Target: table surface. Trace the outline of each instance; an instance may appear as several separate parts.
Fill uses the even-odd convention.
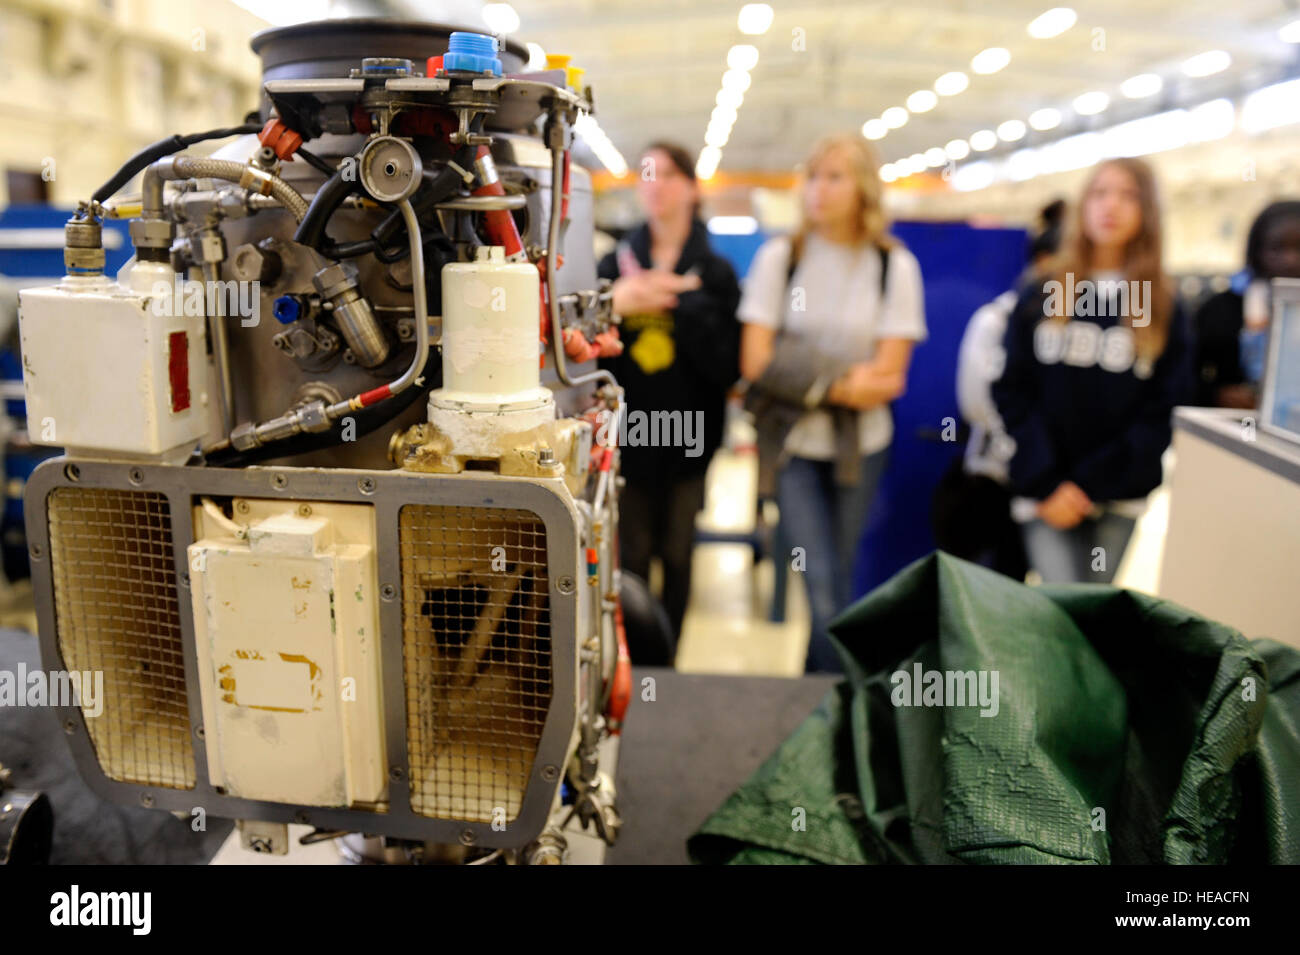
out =
[[[816,707],[836,681],[830,676],[807,676],[796,679],[679,673],[667,668],[633,668],[634,690],[618,749],[616,781],[624,824],[618,843],[606,852],[606,864],[687,864],[686,840]],[[229,821],[209,818],[206,832],[194,832],[188,823],[168,813],[104,802],[88,789],[75,771],[58,723],[48,708],[14,708],[0,724],[0,762],[12,769],[14,789],[43,789],[53,804],[55,819],[54,863],[107,864],[206,863],[214,856],[233,826]],[[30,670],[40,665],[35,636],[23,632],[0,629],[0,669],[15,670],[20,660]]]
[[[634,667],[634,692],[620,746],[616,782],[624,824],[618,843],[606,852],[606,864],[687,864],[686,839],[755,771],[818,705],[839,678],[826,675],[808,675],[796,679],[680,673],[669,669]],[[645,679],[654,680],[654,701],[643,700]]]

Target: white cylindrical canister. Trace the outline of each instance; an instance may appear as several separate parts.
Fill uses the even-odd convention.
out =
[[[441,271],[443,314],[442,339],[443,386],[442,397],[476,404],[493,402],[506,404],[538,398],[541,391],[539,362],[539,272],[533,264],[507,262],[501,246],[479,246],[475,261],[448,264]]]

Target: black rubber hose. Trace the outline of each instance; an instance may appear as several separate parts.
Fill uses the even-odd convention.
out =
[[[325,230],[329,220],[347,196],[361,189],[361,185],[355,176],[345,179],[343,168],[336,172],[318,189],[309,206],[307,213],[299,224],[293,237],[294,241],[320,251],[327,238]]]
[[[310,165],[328,177],[332,176],[337,170],[326,161],[305,149],[300,146],[295,153]]]
[[[175,135],[147,146],[134,155],[107,181],[92,195],[92,201],[103,203],[153,162],[200,142],[259,132],[261,124],[250,124],[207,131],[183,136]]]
[[[422,385],[414,385],[374,405],[349,414],[332,423],[328,431],[304,433],[243,452],[231,448],[208,455],[205,465],[215,467],[245,467],[273,459],[287,458],[333,447],[344,443],[343,431],[346,419],[351,418],[355,428],[349,439],[353,441],[371,433],[387,424],[443,383],[437,346],[431,346]]]

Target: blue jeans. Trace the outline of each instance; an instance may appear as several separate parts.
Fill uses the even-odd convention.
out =
[[[855,563],[859,544],[888,454],[887,449],[862,457],[858,485],[851,487],[840,487],[833,482],[835,462],[791,457],[778,475],[777,493],[780,521],[776,558],[779,573],[786,560],[802,568],[811,611],[812,624],[805,671],[842,672],[842,667],[829,638],[828,627],[832,619],[852,602]]]
[[[1021,526],[1029,565],[1040,574],[1044,583],[1111,583],[1135,525],[1133,518],[1111,513],[1105,513],[1097,518],[1086,518],[1079,524],[1067,530],[1058,530],[1038,519]]]

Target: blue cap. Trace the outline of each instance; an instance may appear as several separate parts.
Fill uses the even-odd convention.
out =
[[[301,317],[302,311],[301,304],[295,295],[284,295],[277,298],[273,303],[272,314],[282,324],[290,324],[296,321]]]
[[[466,71],[478,73],[488,72],[497,76],[502,75],[503,70],[501,61],[497,56],[497,45],[495,37],[483,34],[457,31],[450,34],[448,51],[443,58],[443,68],[448,71]]]

